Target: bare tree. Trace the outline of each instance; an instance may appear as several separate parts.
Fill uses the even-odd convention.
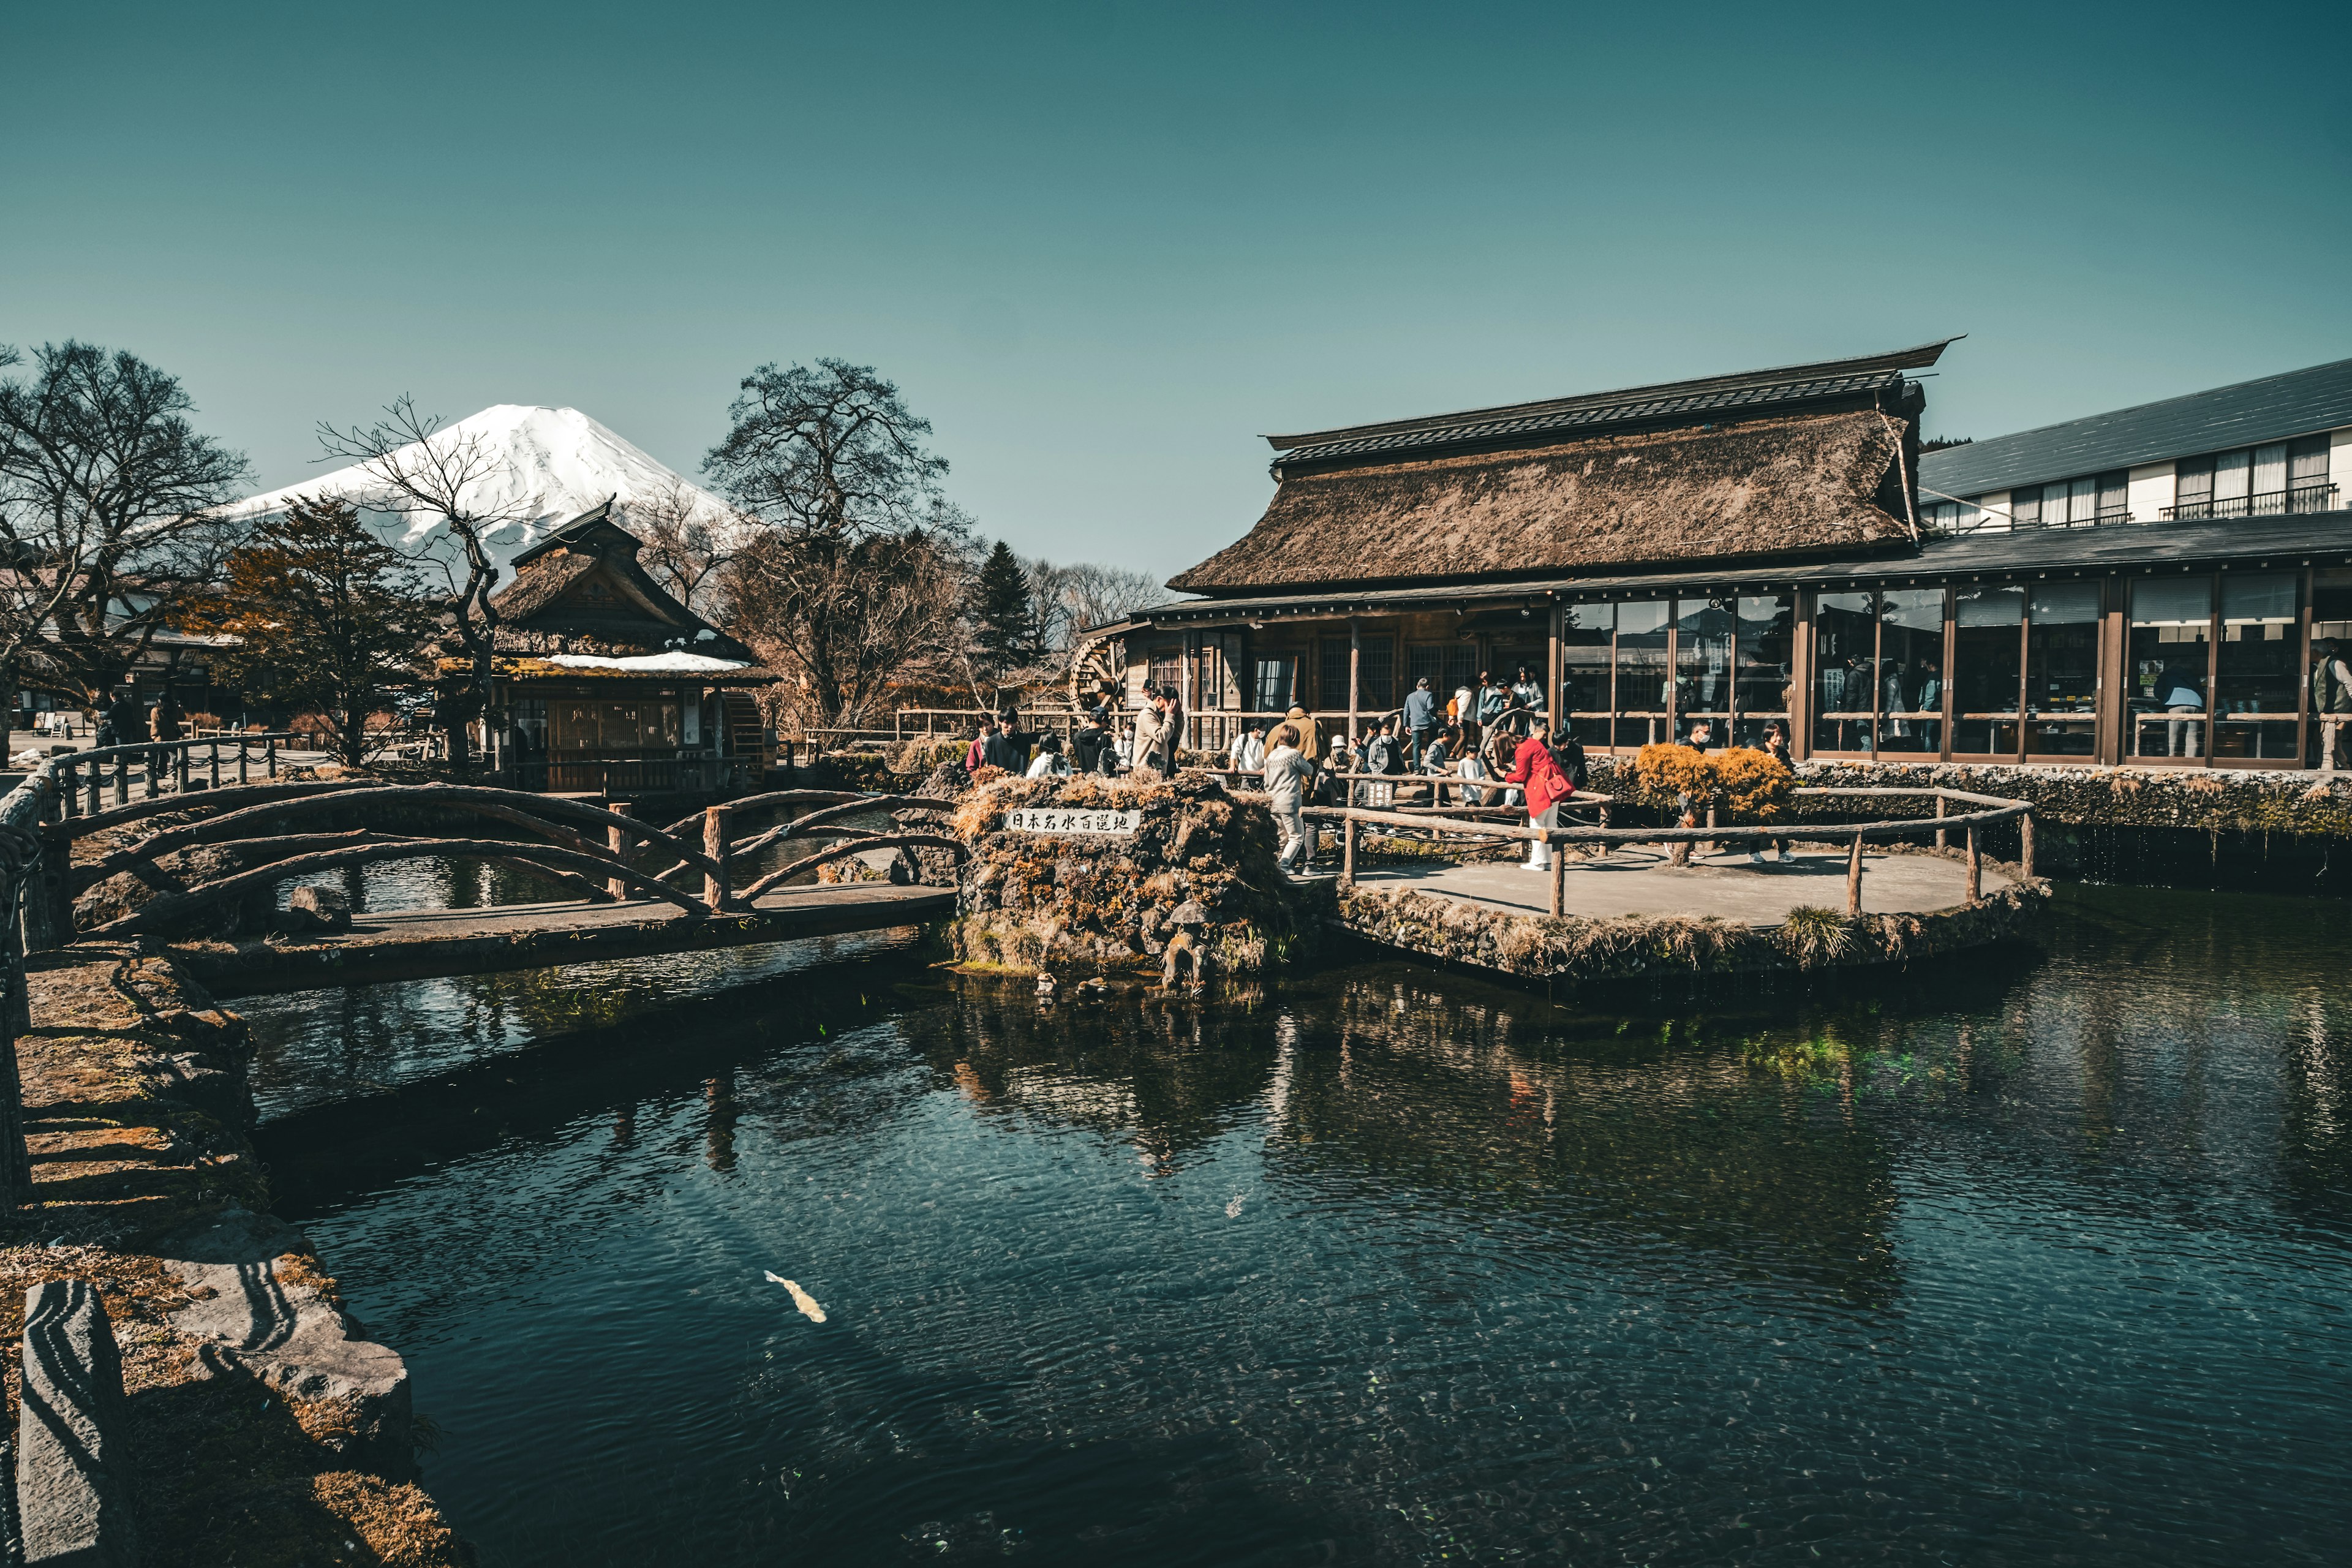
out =
[[[644,544],[639,560],[678,600],[698,614],[709,614],[719,574],[735,557],[740,540],[753,526],[750,520],[730,513],[684,480],[673,479],[656,494],[625,503],[626,521]]]
[[[1073,642],[1087,628],[1118,621],[1137,610],[1168,602],[1172,596],[1150,573],[1092,563],[1081,563],[1059,569],[1066,641]]]
[[[195,432],[185,416],[194,406],[177,379],[129,353],[70,341],[35,351],[32,376],[0,381],[0,700],[7,700],[28,674],[43,674],[93,702],[145,653],[188,589],[208,582],[228,542],[229,530],[212,513],[249,474],[244,457]],[[0,368],[23,363],[16,351],[0,346]]]
[[[730,600],[738,624],[758,636],[779,661],[800,675],[819,717],[835,724],[861,717],[897,669],[945,650],[961,621],[961,590],[940,591],[957,573],[970,522],[939,493],[947,463],[920,447],[931,426],[908,410],[896,387],[870,368],[822,358],[813,366],[761,366],[744,380],[730,411],[730,429],[703,465],[730,500],[764,525],[761,538],[744,549],[731,575]]]
[[[342,429],[322,423],[318,433],[328,457],[356,459],[381,489],[368,502],[372,509],[446,524],[455,555],[428,543],[415,558],[437,564],[448,577],[454,636],[467,662],[462,676],[441,684],[437,717],[446,731],[451,760],[461,768],[467,761],[467,726],[488,710],[498,615],[491,602],[499,575],[488,545],[488,535],[499,527],[530,521],[541,510],[534,500],[500,508],[481,503],[486,480],[504,470],[503,458],[478,436],[420,412],[405,393],[385,407],[383,419],[371,426]]]

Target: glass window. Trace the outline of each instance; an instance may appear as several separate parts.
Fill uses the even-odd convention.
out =
[[[1732,598],[1683,599],[1676,603],[1675,700],[1677,736],[1687,738],[1693,721],[1703,719],[1708,722],[1717,746],[1727,743],[1730,697],[1732,638],[1735,621]]]
[[[2039,527],[2042,523],[2042,491],[2039,486],[2011,490],[2011,527],[2021,529]]]
[[[2213,460],[2212,485],[2212,516],[2228,517],[2244,515],[2250,492],[2252,470],[2252,453],[2248,449],[2217,455]]]
[[[1446,643],[1409,644],[1406,647],[1405,685],[1409,691],[1419,679],[1428,678],[1441,710],[1458,687],[1474,683],[1476,672],[1476,652],[1475,644],[1458,640]]]
[[[1293,703],[1293,687],[1296,655],[1285,655],[1279,657],[1257,658],[1255,662],[1255,678],[1253,701],[1255,710],[1263,712],[1285,712]]]
[[[1792,698],[1794,629],[1793,604],[1790,595],[1744,595],[1736,602],[1735,741],[1739,745],[1759,746],[1767,722],[1788,720]]]
[[[1953,753],[2011,755],[2019,750],[2020,683],[2021,673],[2021,628],[2024,621],[2025,588],[2017,584],[1971,584],[1954,591]]]
[[[2329,501],[2329,438],[2326,434],[2301,438],[2289,444],[2289,510],[2300,513],[2332,510]]]
[[[2090,756],[2095,750],[2095,716],[2098,666],[2098,626],[2101,595],[2097,583],[2036,584],[2029,595],[2027,668],[2027,751],[2030,754]]]
[[[2300,644],[2294,578],[2283,574],[2224,574],[2221,580],[2221,633],[2217,647],[2213,689],[2213,757],[2299,763],[2297,716],[2302,707]]]
[[[1944,638],[1944,591],[1939,588],[1886,592],[1882,597],[1877,674],[1880,751],[1941,753],[1944,687],[1941,672]]]
[[[2283,512],[2286,510],[2288,443],[2279,442],[2258,447],[2252,451],[2251,511],[2262,514]]]
[[[2115,470],[2097,476],[2096,521],[2103,522],[2130,521],[2128,509],[2128,490],[2129,476],[2127,470]]]
[[[1874,715],[1874,668],[1876,657],[1874,596],[1865,592],[1824,593],[1818,596],[1814,619],[1814,750],[1829,752],[1866,752],[1871,750]]]
[[[2180,521],[2211,517],[2215,459],[2208,457],[2182,460],[2176,465],[2176,496],[2172,515]]]
[[[1345,637],[1324,637],[1318,643],[1318,707],[1324,710],[1346,713],[1349,706],[1349,678],[1350,645]]]
[[[2144,580],[2132,584],[2126,653],[2124,752],[2127,756],[2202,758],[2205,749],[2205,712],[2210,644],[2211,582],[2201,577]]]
[[[1671,605],[1662,601],[1622,604],[1616,606],[1615,698],[1620,717],[1615,722],[1615,746],[1634,747],[1668,738],[1666,722],[1671,679],[1668,660]]]
[[[1562,614],[1562,651],[1563,710],[1571,723],[1583,720],[1582,732],[1595,738],[1596,743],[1606,743],[1607,721],[1611,709],[1611,648],[1615,619],[1613,605],[1580,605],[1568,606]]]
[[[1360,669],[1360,707],[1366,713],[1381,713],[1397,706],[1399,699],[1395,690],[1394,675],[1395,643],[1391,638],[1366,637],[1362,639]]]

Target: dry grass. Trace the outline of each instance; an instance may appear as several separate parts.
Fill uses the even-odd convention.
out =
[[[1791,910],[1779,930],[1779,942],[1801,969],[1812,970],[1844,959],[1855,945],[1854,923],[1843,914],[1816,906],[1800,906]]]

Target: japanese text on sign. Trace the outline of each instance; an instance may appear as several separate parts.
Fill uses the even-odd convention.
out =
[[[1131,836],[1139,829],[1139,810],[1048,808],[1015,808],[1006,813],[1005,826],[1010,831],[1069,835],[1080,834]]]

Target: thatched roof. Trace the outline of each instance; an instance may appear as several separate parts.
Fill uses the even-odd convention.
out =
[[[1523,447],[1286,472],[1265,514],[1244,539],[1170,581],[1171,589],[1215,595],[1299,587],[1505,576],[1842,550],[1911,540],[1901,456],[1909,426],[1901,418],[1868,408],[1751,420],[1727,427],[1655,430]]]
[[[492,600],[500,618],[494,645],[499,655],[581,655],[625,658],[660,655],[683,639],[693,653],[735,661],[752,662],[751,650],[719,631],[671,595],[637,563],[640,541],[611,519],[609,502],[574,519],[513,559],[515,579]]]

